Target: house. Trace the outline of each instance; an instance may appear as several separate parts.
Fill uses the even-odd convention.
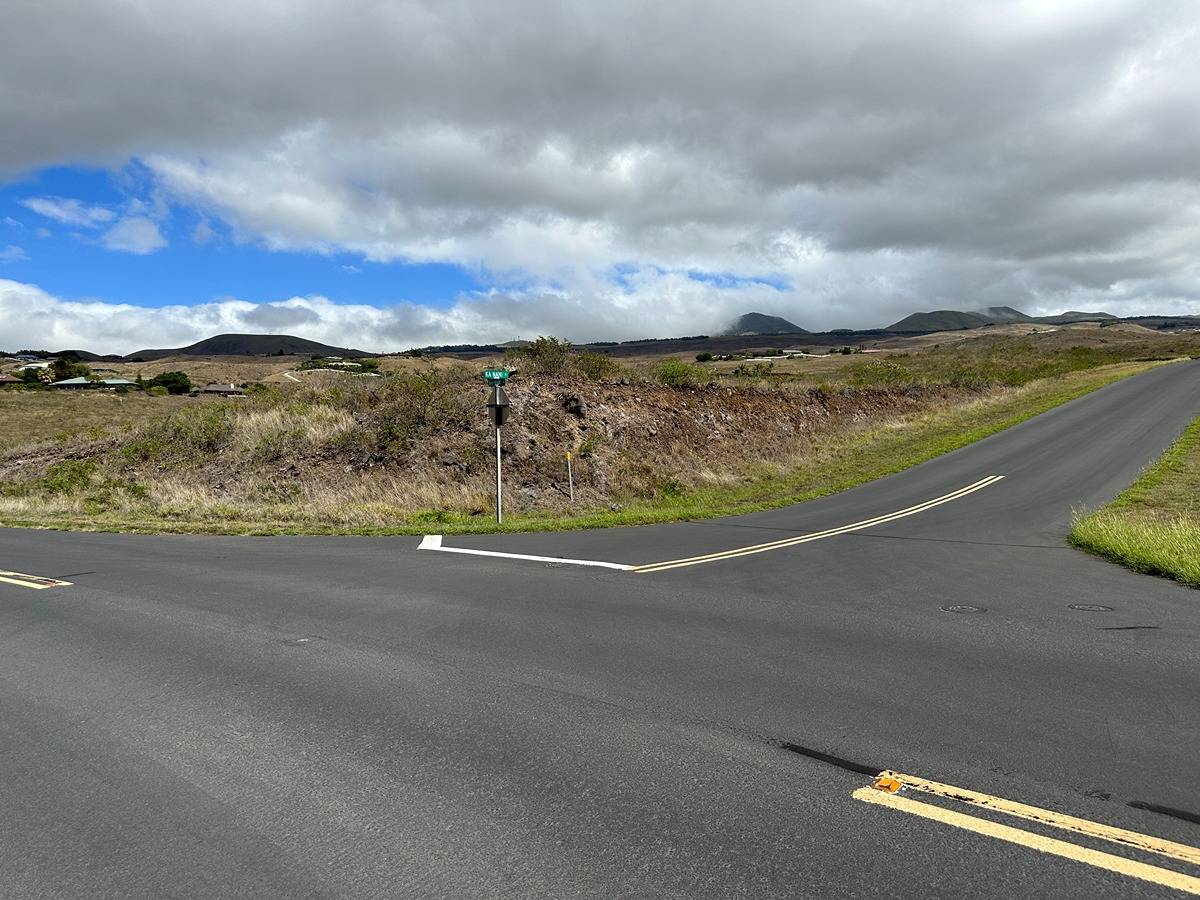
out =
[[[136,382],[121,378],[114,378],[99,380],[93,380],[83,377],[77,377],[54,382],[50,385],[57,388],[73,389],[102,388],[112,389],[137,387]]]
[[[2,374],[0,377],[0,385],[19,384],[23,383],[22,379],[9,374]]]
[[[51,367],[52,363],[48,361],[37,361],[27,363],[18,367],[15,371],[40,370],[48,369]]]
[[[229,384],[213,383],[207,385],[202,389],[201,393],[207,395],[230,396],[244,396],[243,389],[231,383]]]

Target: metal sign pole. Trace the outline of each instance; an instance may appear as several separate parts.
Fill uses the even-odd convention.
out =
[[[567,451],[566,456],[569,484],[569,497],[572,504],[574,503],[574,491],[572,466],[571,462],[572,458],[571,452]]]
[[[493,388],[493,395],[487,406],[492,414],[495,430],[496,486],[496,524],[502,524],[502,438],[501,429],[508,416],[510,403],[502,386],[506,383],[510,373],[506,370],[489,369],[484,372],[485,379]]]
[[[498,524],[502,523],[502,486],[501,463],[501,428],[498,424],[496,427],[496,520]]]

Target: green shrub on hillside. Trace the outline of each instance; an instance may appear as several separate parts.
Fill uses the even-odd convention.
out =
[[[672,387],[681,388],[699,386],[710,382],[710,374],[703,366],[677,359],[667,359],[657,365],[654,370],[654,377],[659,383]]]
[[[604,354],[574,348],[571,342],[553,337],[541,336],[528,345],[511,349],[506,352],[506,361],[523,374],[537,376],[563,376],[578,375],[593,381],[616,377],[622,370],[621,366]]]
[[[570,365],[572,353],[572,345],[570,341],[561,340],[551,336],[540,336],[535,340],[527,345],[510,349],[506,353],[506,358],[524,373],[536,375],[559,375],[565,373]]]

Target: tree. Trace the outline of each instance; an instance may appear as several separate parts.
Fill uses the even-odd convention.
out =
[[[72,355],[57,358],[51,365],[51,373],[55,381],[59,381],[79,377],[87,377],[91,375],[91,370]]]
[[[188,375],[181,371],[163,372],[143,384],[148,387],[164,387],[168,393],[174,395],[181,395],[189,393],[192,389],[192,384]]]

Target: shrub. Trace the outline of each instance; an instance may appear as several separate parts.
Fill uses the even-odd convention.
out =
[[[764,378],[773,374],[775,365],[771,362],[757,362],[755,363],[743,363],[734,368],[731,373],[734,377],[759,378]]]
[[[167,396],[170,392],[167,387],[160,385],[152,385],[154,386],[147,387],[145,391],[148,395],[155,396]]]
[[[510,349],[505,356],[527,373],[547,375],[561,374],[569,368],[572,346],[570,342],[550,336],[539,336],[536,340],[526,346]]]
[[[161,387],[165,389],[164,393],[175,395],[181,395],[189,393],[192,389],[192,384],[188,375],[180,370],[162,373],[143,383],[149,389]]]
[[[51,494],[62,494],[69,493],[88,484],[96,471],[97,466],[94,461],[88,460],[66,459],[51,465],[42,479],[40,485],[43,490]]]
[[[713,361],[714,355],[710,352],[702,352],[697,354],[695,358],[698,363],[701,363]]]
[[[571,361],[575,369],[586,378],[595,381],[616,376],[621,370],[621,366],[609,357],[605,355],[589,351],[578,351],[573,357]]]
[[[707,370],[699,365],[676,359],[667,359],[658,364],[654,371],[655,379],[665,385],[678,388],[693,387],[705,384],[711,379]]]

